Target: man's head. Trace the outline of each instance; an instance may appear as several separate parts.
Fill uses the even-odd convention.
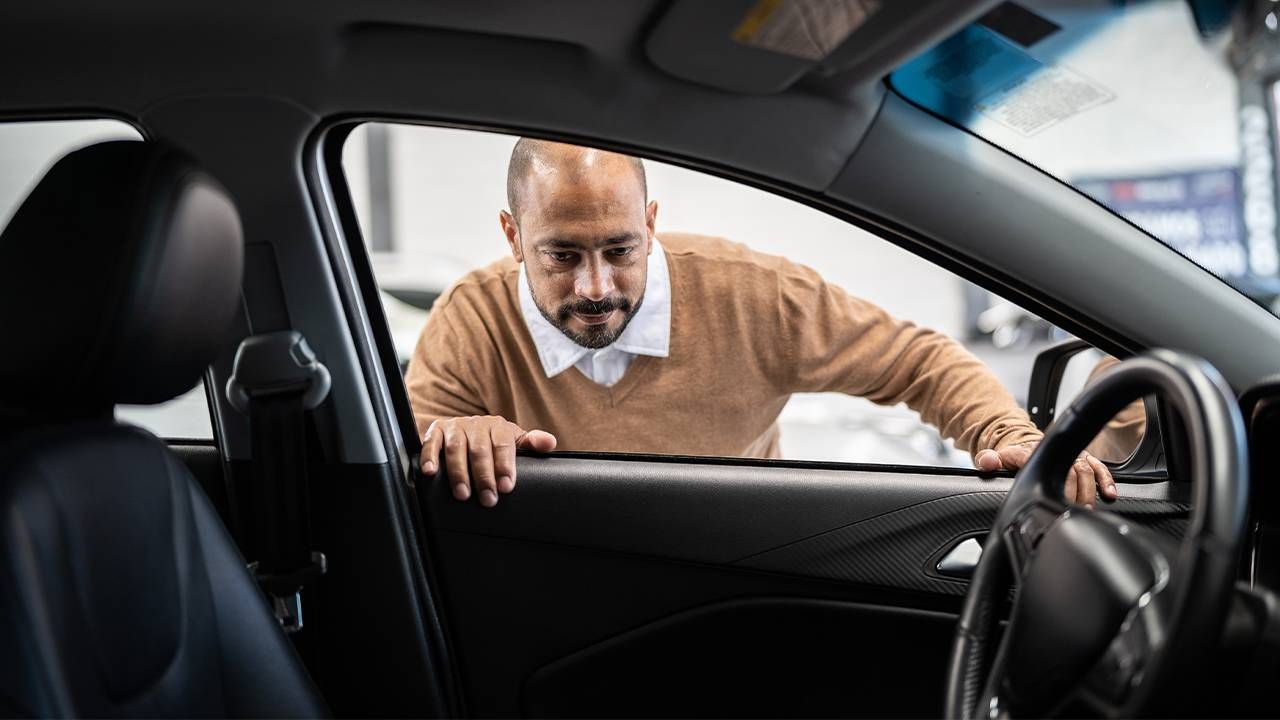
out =
[[[605,151],[554,142],[521,138],[513,149],[507,177],[508,211],[500,212],[500,221],[516,261],[525,263],[535,303],[547,320],[583,347],[601,348],[617,340],[642,303],[647,275],[647,260],[654,238],[657,204],[648,201],[644,167],[639,159]]]

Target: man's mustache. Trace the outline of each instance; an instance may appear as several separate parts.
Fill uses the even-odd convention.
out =
[[[617,297],[613,298],[606,298],[599,301],[583,300],[562,305],[556,315],[561,322],[567,321],[573,313],[584,315],[600,315],[617,309],[627,313],[631,307],[631,302],[625,298]]]

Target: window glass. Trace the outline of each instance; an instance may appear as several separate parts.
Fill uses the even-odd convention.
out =
[[[1280,78],[1280,26],[1276,4],[1173,0],[1117,3],[1106,0],[1030,0],[1022,4],[1006,3],[893,73],[892,86],[904,96],[1079,189],[1275,312],[1280,294],[1280,255],[1277,251],[1276,136],[1277,82]]]
[[[143,140],[137,130],[126,123],[115,120],[96,119],[0,123],[0,228],[4,227],[30,192],[53,164],[68,153],[94,143],[116,140]],[[160,436],[172,438],[211,439],[213,435],[208,406],[202,383],[187,393],[171,401],[153,406],[118,406],[116,412],[119,419],[143,426]]]
[[[119,420],[143,427],[161,437],[172,439],[212,440],[213,436],[210,411],[204,384],[203,381],[184,394],[166,402],[151,406],[137,405],[117,405],[116,416]]]
[[[821,280],[899,319],[938,331],[980,359],[1001,389],[1023,406],[1035,353],[1067,336],[1044,321],[875,236],[813,208],[738,183],[659,162],[644,161],[648,198],[658,204],[656,226],[660,244],[679,249],[677,239],[663,240],[665,233],[697,233],[743,244],[753,251],[783,258],[786,267],[803,266],[816,270]],[[354,130],[344,146],[343,163],[363,235],[367,242],[402,370],[411,362],[436,297],[465,275],[513,253],[500,222],[500,211],[509,207],[506,182],[515,138],[506,135],[412,125],[366,124]],[[970,467],[973,459],[900,401],[881,404],[843,392],[793,392],[781,407],[779,421],[781,457],[808,460]],[[456,388],[436,390],[451,397],[487,394],[479,385],[513,385],[547,375],[548,367],[518,367],[509,337],[530,337],[537,320],[506,299],[507,316],[484,316],[486,341],[459,339],[458,314],[441,323],[452,340],[431,346],[437,355],[464,354],[455,363],[474,367]],[[777,357],[757,361],[782,366],[807,352],[784,341],[803,327],[806,340],[836,353],[851,336],[831,332],[818,307],[799,307],[778,325],[770,325],[775,312],[761,304],[761,321],[745,327],[706,326],[685,348],[670,348],[669,360],[690,346],[737,348],[720,334],[778,332],[750,345],[751,352]],[[865,363],[893,376],[927,361],[905,350],[911,343],[881,344]],[[690,379],[689,392],[671,392],[670,403],[706,402],[702,380]],[[547,402],[612,402],[620,414],[628,400],[605,391],[591,399],[554,399]],[[541,279],[561,272],[556,257],[537,253]],[[951,396],[952,407],[972,389],[956,384],[930,392]],[[715,267],[741,273],[743,287],[751,284],[752,271],[723,260]],[[626,374],[643,367],[634,359],[613,387],[632,393]],[[714,310],[725,298],[704,298],[707,318],[719,317]],[[462,403],[476,414],[502,414],[498,408]],[[756,393],[758,378],[742,378],[741,394]],[[642,370],[636,383],[658,382],[659,371]],[[598,372],[578,362],[565,373]],[[480,366],[493,375],[482,381],[470,373]],[[741,367],[734,357],[720,357],[722,367]],[[674,283],[672,304],[688,299]],[[676,452],[656,441],[648,452]],[[818,374],[826,358],[808,358]],[[488,285],[489,299],[507,292]],[[578,443],[567,449],[607,450]],[[747,404],[742,411],[750,416],[761,408]],[[885,353],[902,353],[901,360],[885,360]],[[681,308],[687,317],[700,311]]]

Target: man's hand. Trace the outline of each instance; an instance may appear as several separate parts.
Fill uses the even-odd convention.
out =
[[[525,431],[515,424],[497,416],[475,416],[469,417],[439,419],[431,423],[424,436],[420,462],[424,475],[434,475],[443,448],[449,481],[455,498],[463,502],[471,496],[473,484],[480,504],[485,508],[497,505],[499,493],[508,494],[514,489],[516,481],[516,449],[523,448],[545,453],[554,450],[557,442],[554,436],[542,430]]]
[[[1076,502],[1091,508],[1095,505],[1099,489],[1103,498],[1113,500],[1119,496],[1114,480],[1107,466],[1100,460],[1086,452],[1078,457],[1068,475],[1065,491],[1067,501]],[[988,472],[1004,469],[1015,470],[1024,466],[1039,442],[1034,441],[1008,446],[999,450],[986,449],[979,452],[975,459],[978,469]]]

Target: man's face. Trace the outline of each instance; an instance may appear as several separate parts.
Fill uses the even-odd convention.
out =
[[[547,320],[578,344],[590,348],[602,348],[617,340],[642,303],[647,276],[647,259],[652,246],[657,203],[645,203],[644,192],[636,172],[626,161],[605,153],[581,149],[582,156],[569,168],[537,163],[526,179],[518,219],[502,212],[501,220],[516,260],[525,263],[534,301]]]

